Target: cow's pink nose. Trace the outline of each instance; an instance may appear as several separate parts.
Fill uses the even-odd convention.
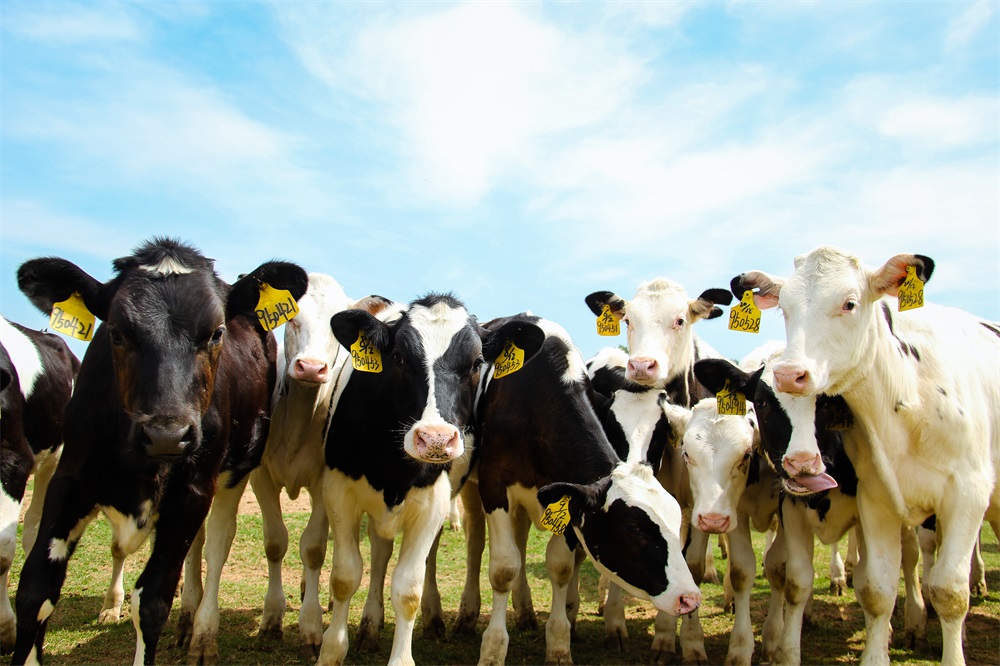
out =
[[[699,592],[692,592],[690,593],[682,594],[678,599],[676,615],[685,615],[695,611],[699,608],[702,600],[701,593]]]
[[[658,362],[653,357],[631,357],[628,362],[628,374],[635,380],[654,379],[659,369]]]
[[[699,514],[698,519],[698,528],[703,532],[720,534],[725,532],[730,524],[730,516],[718,513],[709,513],[705,514]]]
[[[462,454],[463,448],[460,433],[454,426],[444,424],[442,425],[428,425],[417,428],[414,433],[414,441],[417,457],[429,462],[447,462]]]
[[[784,457],[782,463],[784,469],[793,478],[805,475],[810,476],[819,475],[825,471],[825,466],[819,454],[814,454],[807,452],[800,452],[790,456]]]
[[[807,393],[811,384],[811,378],[808,371],[804,368],[793,366],[781,366],[779,365],[775,367],[773,372],[775,387],[778,391],[795,395],[801,395]]]
[[[329,378],[329,365],[324,361],[306,358],[301,358],[296,360],[291,369],[291,377],[299,381],[314,383],[325,383]]]

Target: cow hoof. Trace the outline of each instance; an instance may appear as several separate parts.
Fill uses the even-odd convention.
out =
[[[725,598],[723,606],[723,611],[729,613],[735,613],[735,604],[733,599]]]
[[[533,610],[532,611],[517,615],[515,625],[519,631],[534,631],[538,629],[538,624],[537,619]]]
[[[699,665],[709,664],[707,654],[702,650],[692,650],[682,656],[682,664],[688,665],[689,664]]]
[[[652,663],[658,666],[666,666],[674,664],[676,660],[676,653],[672,651],[658,651],[654,649],[652,657]]]
[[[218,662],[218,651],[217,638],[214,632],[206,632],[193,638],[190,642],[190,647],[188,651],[187,660],[189,666],[215,666]]]
[[[624,633],[614,633],[605,634],[604,643],[605,648],[609,650],[615,650],[623,652],[627,649],[628,637]]]
[[[13,651],[15,645],[16,635],[16,624],[13,620],[0,624],[0,654],[7,654]]]
[[[317,644],[302,643],[299,647],[299,655],[303,664],[315,664],[319,656],[321,645],[321,643]]]
[[[182,611],[178,617],[176,630],[177,636],[177,646],[187,652],[191,643],[193,628],[193,618],[190,611]]]
[[[569,651],[563,651],[559,650],[547,655],[545,663],[548,665],[569,665],[573,664],[572,658]]]
[[[259,630],[256,637],[256,642],[258,646],[263,646],[269,643],[280,643],[283,639],[283,630],[280,624],[274,624],[264,627],[262,626]]]
[[[423,621],[422,637],[425,639],[441,639],[445,637],[446,633],[446,627],[443,619],[439,616],[435,616],[428,621]]]
[[[359,626],[356,639],[359,651],[369,653],[378,652],[380,628],[368,617],[363,617]]]
[[[458,635],[477,635],[476,625],[478,620],[478,614],[467,614],[465,615],[459,615],[456,619],[452,629],[452,633]]]
[[[98,618],[98,624],[117,624],[121,619],[121,607],[101,609]]]
[[[838,579],[836,580],[832,580],[830,584],[830,594],[834,596],[842,596],[846,595],[847,583],[846,579]]]
[[[987,586],[985,581],[981,581],[970,586],[970,591],[972,596],[981,597],[986,597],[988,593]]]

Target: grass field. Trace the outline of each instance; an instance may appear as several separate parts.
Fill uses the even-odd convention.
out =
[[[285,587],[288,604],[283,642],[261,647],[254,641],[267,581],[261,517],[256,513],[240,514],[236,539],[222,581],[219,655],[222,664],[300,664],[297,646],[297,617],[300,573],[296,542],[308,519],[305,512],[286,513],[291,543],[285,562]],[[45,649],[48,664],[88,664],[131,663],[135,642],[127,596],[121,623],[101,626],[96,620],[110,576],[110,529],[102,518],[91,524],[72,558],[62,596],[50,620]],[[839,598],[828,594],[828,548],[817,548],[815,591],[811,624],[803,630],[803,662],[809,664],[856,663],[864,646],[864,619],[852,593]],[[603,643],[603,619],[597,615],[597,571],[586,561],[581,577],[582,606],[576,627],[580,638],[572,644],[575,664],[649,664],[654,612],[647,602],[628,600],[627,619],[630,640],[625,652],[607,650]],[[973,597],[967,624],[966,660],[971,664],[1000,664],[1000,548],[990,528],[983,530],[983,553],[987,567],[988,597]],[[532,530],[527,571],[541,629],[522,632],[513,627],[511,612],[509,664],[532,664],[544,662],[544,625],[551,596],[544,567],[544,549],[548,533]],[[484,603],[477,636],[450,636],[443,640],[421,639],[419,619],[414,642],[414,658],[418,664],[473,664],[478,660],[481,633],[489,618],[490,589],[485,573],[481,577]],[[464,576],[464,542],[462,534],[445,529],[439,559],[439,581],[447,622],[454,620]],[[722,586],[705,584],[701,613],[709,662],[722,663],[726,654],[733,617],[722,611]],[[352,606],[350,663],[385,663],[388,659],[393,623],[391,605],[386,602],[387,616],[378,653],[359,653],[353,643],[367,583],[367,574]],[[929,651],[892,649],[892,662],[915,664],[934,663],[940,660],[941,639],[939,623],[929,621]],[[759,658],[761,626],[766,614],[769,587],[761,572],[762,535],[754,535],[759,569],[751,604]],[[180,600],[176,600],[157,655],[160,664],[186,663],[186,656],[176,647],[174,627]],[[148,552],[144,548],[129,560],[126,570],[126,592],[130,592]],[[18,580],[24,556],[19,551],[11,574],[11,597]],[[898,636],[902,634],[901,600],[892,623]],[[721,578],[725,565],[716,548],[716,562]],[[326,603],[327,574],[324,578],[322,602]]]

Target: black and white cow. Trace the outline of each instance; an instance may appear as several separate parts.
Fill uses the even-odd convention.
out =
[[[346,364],[337,382],[327,436],[324,499],[334,538],[331,622],[323,637],[318,664],[341,664],[346,655],[349,604],[362,576],[359,534],[361,516],[366,513],[374,532],[391,548],[391,538],[402,531],[402,544],[390,591],[396,622],[390,663],[412,662],[411,639],[425,573],[425,561],[449,511],[452,494],[451,468],[469,465],[472,441],[470,428],[474,395],[483,363],[481,329],[460,301],[449,295],[431,294],[403,308],[389,308],[375,316],[365,310],[347,310],[332,317],[330,326],[340,344],[352,350],[352,362]]]
[[[63,413],[79,368],[79,361],[60,336],[25,328],[0,316],[0,372],[2,376],[2,430],[0,434],[0,594],[0,651],[7,652],[13,649],[16,630],[14,615],[7,592],[9,570],[15,554],[17,525],[28,478],[34,472],[33,496],[24,520],[22,541],[25,552],[30,551],[37,534],[46,491],[62,450],[63,440]]]
[[[886,663],[900,560],[900,526],[916,526],[935,513],[942,546],[927,581],[930,599],[942,622],[943,664],[963,664],[962,628],[969,601],[969,563],[982,521],[1000,519],[1000,487],[996,480],[1000,461],[1000,328],[957,309],[927,304],[911,287],[930,278],[935,263],[923,255],[900,254],[874,270],[863,267],[859,259],[837,248],[822,247],[796,258],[794,274],[785,281],[756,271],[735,277],[732,285],[735,293],[753,289],[758,307],[782,306],[788,347],[774,370],[776,390],[810,399],[820,394],[843,395],[867,441],[850,455],[858,474],[858,507],[864,534],[862,558],[855,573],[855,588],[866,617],[867,637],[861,663]],[[814,436],[811,444],[805,437],[796,451],[789,451],[782,464],[795,478],[824,471]],[[805,409],[788,415],[796,430],[813,430]],[[918,309],[895,313],[897,301],[902,305],[924,304]]]
[[[679,535],[681,515],[677,502],[656,482],[649,464],[622,462],[610,445],[594,408],[599,398],[593,391],[581,356],[563,329],[554,323],[524,314],[488,325],[493,334],[484,345],[484,355],[493,362],[484,377],[477,402],[478,484],[489,529],[490,556],[489,575],[493,593],[492,616],[482,640],[480,664],[503,664],[509,641],[506,626],[507,598],[523,566],[516,516],[521,513],[540,527],[544,508],[567,496],[571,529],[551,538],[546,552],[546,564],[553,589],[552,608],[546,627],[546,663],[571,663],[570,634],[572,619],[566,614],[571,586],[579,561],[573,551],[580,543],[600,571],[634,595],[651,600],[656,608],[676,616],[694,611],[702,599],[682,557]],[[523,353],[522,366],[506,374],[494,372],[494,368],[507,366],[507,340]]]
[[[75,389],[65,411],[65,448],[47,494],[39,536],[24,565],[16,598],[18,625],[13,664],[41,659],[45,630],[64,581],[68,560],[89,522],[101,511],[112,521],[115,543],[127,554],[135,551],[155,528],[157,535],[149,558],[132,594],[132,619],[137,631],[135,663],[153,663],[162,628],[168,615],[183,565],[189,571],[182,601],[182,621],[201,591],[200,564],[205,517],[213,507],[207,526],[208,583],[192,628],[190,611],[177,631],[182,641],[190,640],[189,660],[215,661],[218,620],[218,579],[233,538],[238,501],[250,471],[259,464],[269,425],[269,403],[275,379],[275,341],[255,316],[263,284],[288,291],[293,299],[301,297],[307,286],[306,272],[291,263],[266,262],[229,286],[216,275],[212,261],[187,244],[156,237],[114,263],[115,277],[103,284],[63,258],[41,258],[24,263],[18,271],[18,286],[45,313],[77,292],[90,312],[102,321],[84,357]]]

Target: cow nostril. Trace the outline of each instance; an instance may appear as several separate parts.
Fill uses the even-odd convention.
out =
[[[701,601],[701,597],[700,593],[688,593],[680,596],[678,600],[677,611],[677,615],[685,615],[695,611],[700,607]]]

